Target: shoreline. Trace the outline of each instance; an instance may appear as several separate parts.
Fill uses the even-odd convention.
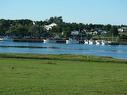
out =
[[[88,55],[79,55],[65,54],[37,54],[23,53],[24,54],[20,53],[0,53],[0,58],[9,58],[24,59],[32,59],[47,60],[59,60],[74,61],[79,61],[94,62],[108,62],[119,63],[123,63],[127,64],[127,59],[120,59],[107,56],[102,56]]]

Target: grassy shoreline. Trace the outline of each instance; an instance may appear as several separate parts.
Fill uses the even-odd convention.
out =
[[[28,54],[30,53],[26,54],[14,53],[0,53],[0,58],[11,58],[26,59],[36,59],[51,60],[61,60],[65,61],[63,60],[70,61],[79,61],[94,62],[107,62],[122,63],[127,63],[127,60],[123,59],[118,59],[110,57],[104,56],[96,56],[92,55],[94,56],[90,55],[78,55],[64,54]]]
[[[127,78],[126,74],[127,70],[127,62],[126,60],[122,60],[116,59],[109,57],[85,56],[79,55],[55,55],[23,54],[0,54],[0,95],[127,95]]]

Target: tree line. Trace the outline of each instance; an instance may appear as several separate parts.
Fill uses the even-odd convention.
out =
[[[105,37],[106,36],[110,37],[111,35],[115,36],[119,36],[118,29],[118,28],[123,27],[127,27],[126,25],[114,25],[106,24],[108,25],[98,24],[91,24],[93,23],[89,24],[77,23],[68,23],[64,22],[61,16],[59,17],[50,17],[50,18],[43,21],[33,21],[28,19],[14,20],[10,20],[0,19],[0,36],[4,36],[19,37],[44,37],[46,38],[51,37],[58,36],[62,38],[66,38],[70,37],[71,33],[71,31],[75,31],[73,30],[79,31],[83,33],[88,32],[97,31],[101,30],[102,31],[106,31]],[[56,27],[52,27],[52,29],[48,30],[45,29],[45,25],[49,25],[51,24],[54,23],[58,25]],[[99,36],[99,33],[98,34]],[[101,33],[100,34],[101,36]]]

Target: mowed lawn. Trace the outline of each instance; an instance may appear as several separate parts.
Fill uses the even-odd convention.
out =
[[[82,56],[64,55],[52,56],[54,55],[48,55],[51,57],[46,56],[46,58],[42,56],[40,59],[40,57],[36,59],[37,56],[41,56],[42,55],[36,55],[33,59],[27,57],[31,55],[21,55],[17,58],[13,57],[12,58],[10,57],[15,55],[14,54],[12,55],[0,55],[0,67],[0,95],[127,95],[127,66],[126,61],[117,60],[110,58],[103,58],[99,57],[95,60],[94,61],[94,57],[86,57],[88,58]],[[24,58],[19,58],[22,56]],[[112,61],[107,61],[110,60]]]

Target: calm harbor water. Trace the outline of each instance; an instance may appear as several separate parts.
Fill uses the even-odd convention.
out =
[[[91,55],[106,56],[115,57],[113,58],[127,59],[127,45],[103,45],[105,46],[97,45],[93,45],[77,44],[58,44],[54,43],[56,44],[50,43],[46,44],[42,43],[38,42],[40,43],[28,42],[20,42],[4,41],[0,41],[0,49],[0,53],[23,53],[40,54],[72,54],[87,55]],[[15,47],[1,47],[2,46],[26,46],[43,47],[41,48],[31,48],[27,47],[25,48],[17,47],[19,48]]]

